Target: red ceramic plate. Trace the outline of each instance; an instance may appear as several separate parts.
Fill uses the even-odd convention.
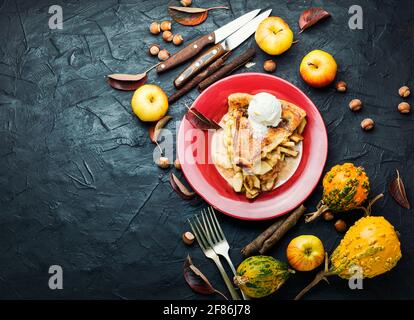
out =
[[[299,89],[285,80],[274,76],[257,73],[244,73],[228,77],[214,84],[200,94],[193,104],[195,108],[207,117],[219,122],[227,110],[227,98],[231,93],[240,92],[254,94],[265,91],[275,95],[279,98],[293,103],[304,109],[307,113],[307,125],[304,132],[304,141],[301,162],[292,177],[286,182],[272,191],[263,193],[253,201],[246,199],[244,195],[234,192],[232,188],[221,176],[212,162],[209,154],[211,139],[207,139],[207,132],[194,129],[184,116],[177,137],[177,146],[178,156],[185,176],[194,190],[211,205],[218,210],[232,217],[247,220],[262,220],[274,218],[289,212],[305,201],[317,185],[322,173],[326,161],[328,144],[326,128],[319,112],[310,99]]]

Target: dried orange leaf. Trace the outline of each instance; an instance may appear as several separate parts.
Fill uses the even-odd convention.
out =
[[[172,117],[167,115],[168,116],[165,116],[156,122],[156,124],[152,126],[148,129],[150,138],[151,141],[155,143],[157,141],[162,128],[164,128],[167,123],[172,119]]]
[[[173,174],[175,173],[171,173],[170,176],[170,183],[174,191],[176,191],[183,199],[188,200],[194,198],[195,194],[195,192],[189,191],[187,187]]]
[[[410,209],[410,204],[408,199],[406,193],[405,187],[402,179],[401,178],[399,171],[397,169],[397,177],[394,178],[391,182],[389,186],[389,191],[391,195],[399,205],[403,207],[403,208]]]
[[[171,17],[177,22],[183,25],[189,26],[193,26],[198,25],[205,21],[208,16],[208,11],[216,9],[228,9],[228,7],[223,6],[207,8],[183,7],[173,6],[169,6],[168,11]]]
[[[330,16],[330,13],[320,7],[312,7],[302,12],[299,19],[299,27],[302,33],[305,29],[306,29],[312,26],[321,20]]]

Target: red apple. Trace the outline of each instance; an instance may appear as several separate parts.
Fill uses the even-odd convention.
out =
[[[289,263],[295,270],[300,271],[308,271],[312,270],[321,265],[325,258],[325,251],[322,243],[320,239],[315,236],[311,235],[303,235],[295,238],[290,242],[287,248],[287,258]]]
[[[335,60],[332,55],[324,51],[320,50],[313,50],[305,56],[302,60],[300,67],[300,73],[304,81],[308,84],[313,87],[324,87],[330,84],[335,79],[337,71],[337,64]]]

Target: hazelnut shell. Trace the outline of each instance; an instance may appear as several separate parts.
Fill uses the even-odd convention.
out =
[[[409,96],[410,94],[410,90],[408,86],[401,86],[403,87],[399,88],[398,92],[401,97],[405,98]]]
[[[336,84],[336,90],[339,92],[345,92],[347,89],[347,84],[343,81],[338,81]]]
[[[165,169],[169,167],[170,165],[168,158],[164,157],[160,157],[158,161],[158,163],[157,163],[160,168]]]
[[[195,238],[195,237],[191,232],[187,231],[188,232],[183,233],[182,238],[183,242],[188,245],[190,245],[194,242]]]
[[[168,51],[165,49],[163,49],[159,51],[158,55],[158,59],[162,61],[164,61],[168,59],[170,55]]]
[[[398,111],[401,113],[405,114],[410,113],[411,109],[411,107],[409,103],[405,102],[401,102],[398,106]]]
[[[358,111],[362,109],[362,104],[361,100],[357,99],[352,99],[354,100],[351,100],[349,104],[349,108],[353,111]]]
[[[329,221],[333,220],[334,216],[332,213],[333,212],[327,211],[323,213],[323,217],[325,221]]]
[[[173,36],[173,40],[172,41],[174,45],[178,45],[177,46],[182,44],[183,43],[183,39],[181,35],[179,34],[177,34]]]
[[[171,29],[171,22],[169,21],[163,21],[160,26],[161,30],[164,31],[170,31]]]
[[[375,123],[371,118],[367,118],[363,120],[362,120],[361,124],[361,128],[366,131],[371,130],[372,130],[375,124]]]
[[[177,158],[174,162],[174,166],[177,170],[181,170],[181,165],[178,159]]]
[[[173,35],[170,31],[166,30],[168,31],[164,31],[162,35],[163,40],[167,42],[171,42],[173,39]]]
[[[148,53],[152,56],[157,56],[159,52],[161,49],[159,45],[157,44],[151,44],[148,49]]]
[[[186,7],[191,6],[192,2],[192,0],[181,0],[180,2],[182,6]]]
[[[152,22],[150,26],[150,32],[155,35],[160,33],[161,31],[160,24],[157,22]]]
[[[276,62],[272,60],[265,60],[263,64],[263,68],[266,72],[270,72],[270,73],[275,71],[276,69]]]
[[[336,221],[334,225],[336,230],[339,232],[345,232],[347,228],[347,226],[344,220],[339,219],[339,220]]]

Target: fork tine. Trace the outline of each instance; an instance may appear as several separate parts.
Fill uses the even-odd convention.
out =
[[[199,216],[200,215],[196,215],[195,217],[194,215],[194,220],[196,220],[197,224],[200,228],[202,232],[202,233],[206,240],[210,239],[209,238],[208,236],[209,236],[206,231],[205,225],[204,227],[203,225]]]
[[[196,230],[192,223],[191,223],[190,219],[188,219],[188,223],[189,223],[192,230],[194,234],[199,245],[204,252],[206,248],[206,247],[203,242],[203,241],[199,235],[199,234]]]
[[[205,245],[205,247],[209,247],[210,245],[206,235],[206,233],[198,217],[199,216],[195,216],[194,220],[198,220],[196,221],[195,222],[195,226],[200,235],[200,238],[202,238]],[[200,230],[201,228],[201,232]]]
[[[227,241],[227,240],[221,227],[217,219],[214,209],[212,207],[208,207],[208,209],[213,218],[214,218],[215,223],[216,227],[217,225],[218,233],[223,240]]]
[[[210,231],[211,237],[213,239],[214,243],[220,242],[219,241],[217,237],[217,236],[213,230],[212,225],[211,227],[211,222],[207,213],[208,212],[203,211],[204,217],[203,215],[203,219],[205,217],[206,222],[207,220],[208,227]]]
[[[210,222],[211,220],[211,223],[214,229],[214,232],[218,240],[217,240],[218,242],[223,240],[220,233],[219,232],[217,228],[216,223],[212,215],[210,209],[209,211],[209,215],[208,213],[209,219]]]
[[[205,213],[203,209],[201,212],[201,218],[203,222],[204,226],[204,229],[203,227],[205,234],[206,238],[210,241],[208,242],[212,242],[211,234],[208,231],[207,225],[205,217]]]

